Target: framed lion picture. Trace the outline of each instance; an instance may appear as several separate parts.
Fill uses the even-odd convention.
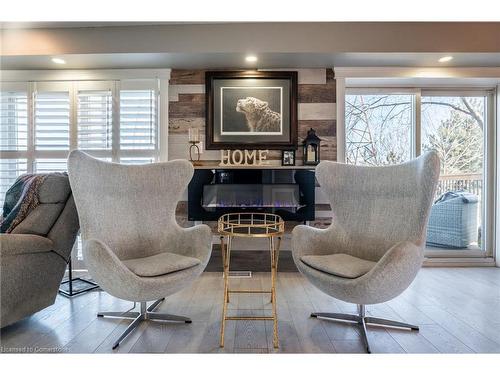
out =
[[[206,77],[206,149],[288,149],[297,147],[297,72],[283,71],[208,71]]]

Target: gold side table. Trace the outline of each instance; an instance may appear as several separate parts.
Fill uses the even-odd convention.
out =
[[[273,320],[273,342],[274,348],[279,348],[278,333],[278,325],[276,305],[276,282],[278,262],[281,238],[284,232],[284,220],[279,216],[274,214],[262,213],[229,213],[221,216],[218,221],[218,231],[220,235],[224,277],[224,294],[222,318],[221,324],[220,347],[224,347],[224,338],[225,322],[228,320]],[[229,276],[230,256],[232,241],[234,237],[244,237],[265,238],[269,238],[269,247],[271,262],[271,290],[229,290]],[[265,293],[271,295],[272,311],[272,316],[227,316],[227,306],[229,302],[229,295],[232,293]],[[224,241],[225,236],[228,239]]]

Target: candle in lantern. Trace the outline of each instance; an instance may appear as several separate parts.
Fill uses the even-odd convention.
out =
[[[200,142],[199,133],[199,129],[197,128],[189,128],[189,142],[192,143],[196,143]]]

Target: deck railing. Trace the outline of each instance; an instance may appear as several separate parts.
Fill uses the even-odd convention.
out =
[[[441,175],[438,184],[437,192],[436,193],[438,197],[442,194],[449,191],[453,191],[464,190],[477,195],[481,198],[482,194],[483,176],[482,174],[455,174],[453,175]]]

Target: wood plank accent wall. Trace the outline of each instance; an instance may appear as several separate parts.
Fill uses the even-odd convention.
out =
[[[299,146],[310,128],[314,128],[321,139],[321,160],[336,160],[336,85],[332,69],[296,69],[298,73],[298,124]],[[188,128],[193,127],[199,128],[203,144],[205,143],[205,70],[185,70],[173,69],[171,73],[169,92],[169,159],[188,158]],[[330,220],[329,210],[325,211],[325,201],[317,192],[317,220],[310,225],[323,227],[329,224]],[[203,148],[201,160],[219,160],[219,150],[207,150]],[[180,202],[177,212],[179,222],[187,225],[191,225],[186,220],[186,203]],[[277,163],[281,158],[281,151],[270,151],[269,158]],[[297,166],[301,164],[302,156],[301,146],[296,151]]]

